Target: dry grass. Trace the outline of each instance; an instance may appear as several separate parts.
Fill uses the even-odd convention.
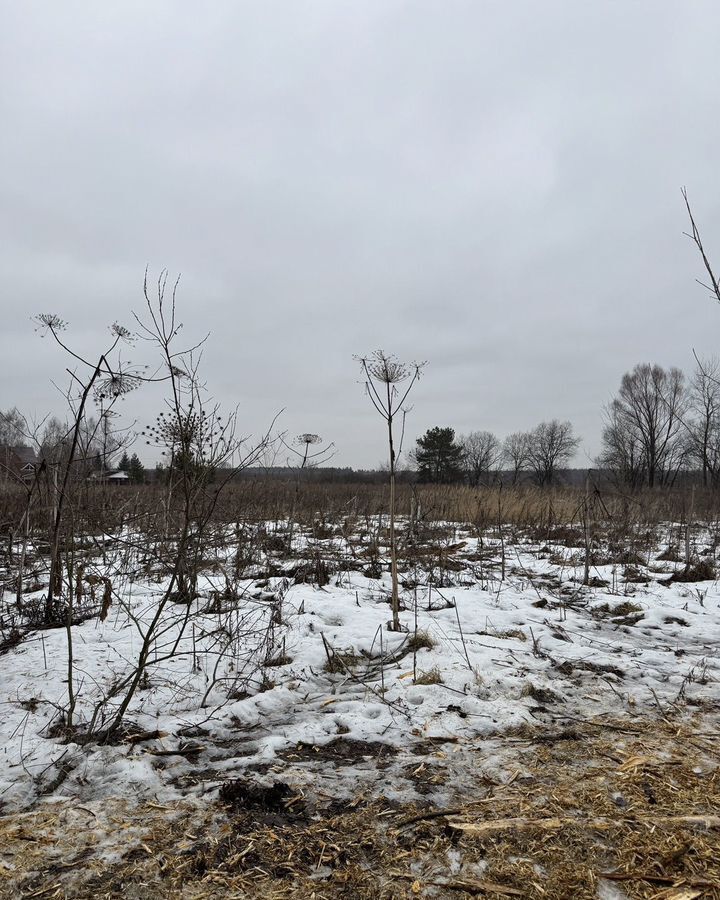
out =
[[[328,655],[323,671],[333,674],[344,674],[366,660],[364,657],[352,650],[339,651],[333,649]]]
[[[423,649],[433,649],[436,645],[436,641],[427,630],[419,629],[410,635],[406,642],[406,647],[408,651],[413,652]]]
[[[494,629],[490,631],[478,631],[477,634],[482,635],[486,635],[500,639],[506,640],[515,639],[525,642],[527,641],[527,634],[519,628],[515,629],[501,630]]]
[[[528,483],[503,487],[501,492],[494,486],[474,488],[464,485],[413,485],[401,482],[397,487],[398,511],[409,516],[415,498],[419,503],[422,522],[470,522],[480,528],[495,527],[500,508],[503,524],[538,529],[538,537],[571,546],[583,545],[580,516],[584,489],[560,486],[540,488]],[[218,497],[214,518],[219,522],[237,522],[279,520],[292,515],[300,523],[312,529],[316,537],[327,537],[343,529],[343,522],[370,519],[388,511],[388,491],[386,483],[304,482],[298,494],[295,479],[254,478],[230,483]],[[122,521],[159,518],[159,500],[165,493],[161,484],[133,486],[122,488],[83,484],[80,506],[84,519],[76,524],[79,531],[92,534],[99,529],[113,530]],[[690,501],[690,487],[624,493],[607,484],[600,489],[602,504],[596,504],[596,517],[610,520],[623,534],[631,526],[684,520]],[[0,496],[7,521],[19,521],[24,509],[25,489],[9,483],[0,485]],[[717,522],[717,498],[714,492],[698,487],[693,500],[694,515],[698,521]],[[40,504],[32,513],[32,526],[44,527],[50,502],[43,493]]]
[[[525,732],[508,739],[517,768],[505,784],[478,783],[477,800],[469,802],[467,786],[458,785],[459,806],[433,811],[422,805],[399,808],[380,797],[368,803],[362,796],[346,806],[316,807],[308,797],[292,793],[278,809],[227,809],[214,803],[131,806],[118,800],[92,809],[70,803],[54,804],[27,815],[0,819],[0,897],[242,898],[392,900],[417,896],[454,897],[596,898],[603,878],[633,898],[687,900],[697,897],[720,898],[720,788],[717,732],[661,720],[640,725],[583,724],[557,731]],[[102,843],[123,858],[105,863],[96,852]]]
[[[440,668],[436,666],[427,671],[419,672],[415,679],[415,684],[422,685],[442,684],[443,680]]]

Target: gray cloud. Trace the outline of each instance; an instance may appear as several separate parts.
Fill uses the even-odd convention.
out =
[[[625,371],[641,359],[690,367],[693,351],[714,352],[720,313],[693,282],[700,269],[687,239],[679,187],[687,183],[708,242],[720,261],[720,205],[717,188],[717,5],[711,0],[684,3],[454,2],[216,2],[202,7],[188,2],[2,3],[0,122],[0,282],[4,400],[40,415],[60,406],[49,379],[62,380],[64,359],[33,332],[30,314],[52,309],[72,324],[70,335],[84,348],[96,347],[106,325],[140,307],[144,265],[183,272],[179,301],[188,334],[210,332],[204,376],[219,401],[240,406],[247,429],[260,430],[282,406],[289,432],[313,430],[338,443],[340,464],[375,465],[383,456],[383,434],[362,392],[352,354],[380,347],[431,363],[414,395],[410,437],[435,424],[510,432],[549,417],[570,418],[585,441],[579,462],[598,451],[601,411]],[[147,421],[157,409],[156,393],[128,399],[125,413]]]

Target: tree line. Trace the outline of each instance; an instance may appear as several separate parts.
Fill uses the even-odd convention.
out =
[[[623,375],[618,392],[604,410],[600,452],[593,463],[614,483],[630,489],[671,487],[681,473],[694,472],[706,487],[720,487],[720,359],[698,360],[689,378],[678,368],[642,363]],[[465,483],[475,487],[496,483],[501,477],[513,484],[528,480],[542,487],[557,482],[561,471],[569,467],[580,443],[571,422],[554,419],[540,423],[529,431],[517,431],[501,439],[486,429],[457,435],[452,427],[435,426],[417,439],[415,448],[409,455],[409,467],[398,473],[402,479],[412,478],[425,483]],[[125,472],[134,483],[143,483],[149,476],[136,453],[129,454],[109,425],[109,417],[102,414],[83,421],[79,435],[75,466],[87,475],[106,472],[112,467]],[[30,428],[27,419],[14,407],[0,414],[0,446],[13,446],[33,442],[39,459],[58,466],[68,454],[70,427],[58,418],[50,418],[39,428]],[[162,479],[166,468],[158,465],[152,480]],[[365,480],[376,480],[377,473],[365,473]],[[336,480],[346,470],[331,470]]]
[[[554,419],[539,424],[530,431],[510,434],[502,442],[491,431],[475,431],[456,437],[452,427],[433,427],[417,440],[411,459],[420,482],[433,483],[454,483],[465,482],[474,487],[495,482],[502,471],[509,471],[513,485],[526,475],[539,485],[549,485],[557,480],[559,470],[569,464],[580,442],[579,438],[575,436],[571,422]]]
[[[629,489],[672,487],[681,473],[697,472],[703,485],[715,488],[720,487],[720,359],[697,360],[696,368],[689,378],[677,367],[666,369],[657,364],[641,363],[623,375],[618,393],[604,409],[601,449],[593,464],[615,483]],[[495,483],[503,474],[514,484],[527,479],[542,487],[556,482],[561,470],[568,467],[580,443],[570,422],[553,419],[526,431],[518,431],[501,440],[490,431],[475,431],[457,437],[452,427],[433,427],[417,440],[411,459],[419,481],[431,483],[466,483],[472,486]]]

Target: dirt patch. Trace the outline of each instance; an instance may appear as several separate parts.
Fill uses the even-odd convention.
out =
[[[560,703],[564,702],[563,698],[558,694],[550,689],[538,686],[528,683],[524,688],[522,692],[523,696],[527,696],[543,706],[546,705]]]
[[[321,745],[309,744],[301,742],[294,747],[279,754],[280,758],[292,762],[327,762],[341,767],[353,765],[366,758],[371,759],[377,763],[381,763],[396,755],[397,751],[393,746],[377,742],[367,742],[349,738],[336,738],[326,744]]]
[[[282,781],[261,788],[251,783],[228,782],[230,806],[208,802],[132,805],[118,801],[83,807],[64,802],[0,821],[0,897],[41,896],[213,900],[227,898],[395,900],[414,898],[522,897],[531,900],[597,900],[603,885],[615,884],[632,900],[687,897],[720,900],[720,777],[716,721],[590,721],[552,732],[553,740],[541,741],[542,730],[523,738],[507,738],[508,779],[488,783],[475,766],[458,791],[457,804],[429,809],[427,801],[398,808],[381,796],[316,807],[311,817],[263,822],[258,816],[283,815],[297,794]],[[419,787],[444,771],[443,766],[420,760],[406,775]],[[378,747],[361,742],[335,741],[327,752],[345,754]]]
[[[444,785],[448,778],[448,773],[443,766],[422,760],[422,762],[415,762],[403,768],[403,776],[413,783],[417,793],[421,795],[425,795],[434,793],[438,787]]]
[[[587,671],[600,675],[612,674],[619,679],[625,678],[625,671],[611,664],[602,664],[581,660],[577,660],[570,663],[564,663],[566,667],[570,666],[570,671],[577,670]]]
[[[236,812],[241,812],[252,817],[253,821],[268,824],[279,824],[306,818],[306,808],[302,797],[294,792],[289,785],[281,781],[275,782],[268,786],[258,785],[249,780],[239,779],[224,783],[219,790],[219,802]]]

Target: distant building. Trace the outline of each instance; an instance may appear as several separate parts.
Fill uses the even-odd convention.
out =
[[[115,471],[111,470],[102,470],[104,471],[93,472],[88,478],[89,481],[101,484],[128,485],[132,482],[127,472],[120,470]]]
[[[26,482],[32,481],[40,464],[40,460],[33,448],[22,445],[15,446],[0,446],[0,466],[2,473],[2,477],[12,476]]]
[[[124,471],[120,470],[107,475],[106,482],[110,484],[129,484],[131,480],[129,474]]]

